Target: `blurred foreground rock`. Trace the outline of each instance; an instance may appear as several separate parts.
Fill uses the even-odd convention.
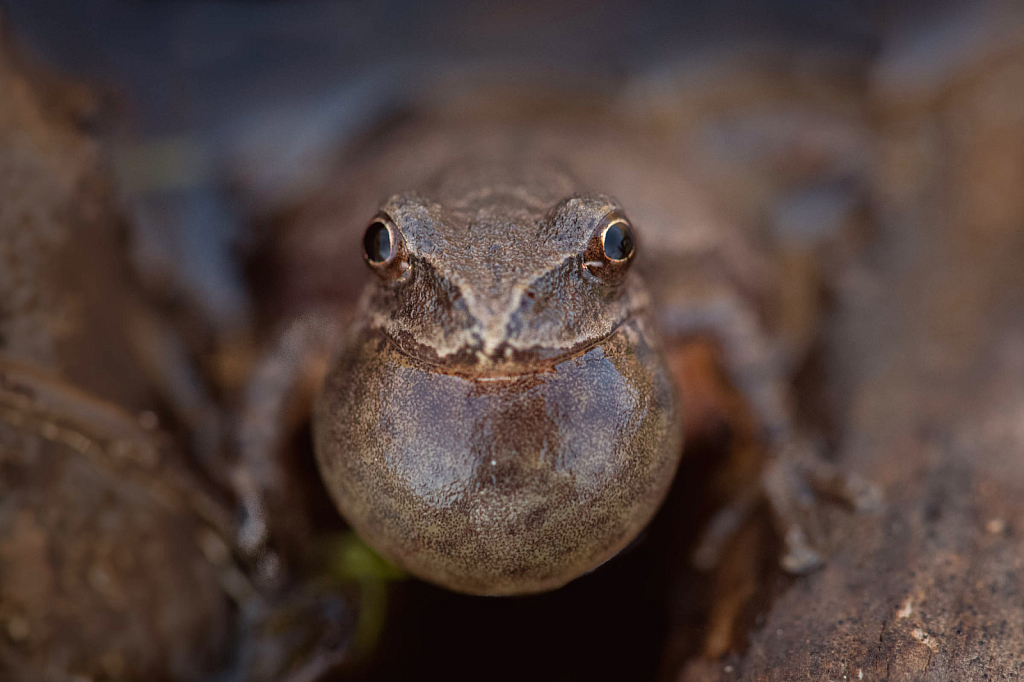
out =
[[[196,497],[197,482],[188,477],[171,449],[159,446],[156,436],[143,430],[132,416],[35,369],[0,359],[0,572],[0,678],[13,681],[61,680],[196,679],[222,662],[230,613],[219,579],[219,562],[228,552],[216,529],[226,521],[206,499]],[[213,511],[206,523],[196,512],[196,507]]]
[[[27,68],[0,42],[0,678],[6,682],[194,679],[222,665],[232,619],[230,602],[222,586],[221,565],[228,553],[221,538],[231,519],[204,493],[166,437],[142,427],[136,417],[152,400],[130,348],[125,325],[139,309],[122,255],[118,213],[101,163],[99,145],[85,131],[97,104],[88,91]],[[142,421],[155,427],[155,415],[148,411]]]

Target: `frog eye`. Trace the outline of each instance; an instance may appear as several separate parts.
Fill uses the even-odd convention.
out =
[[[374,218],[366,229],[363,239],[363,252],[365,260],[374,271],[385,280],[390,280],[398,278],[407,270],[408,266],[406,262],[404,244],[400,232],[394,222],[385,214],[381,213]]]
[[[590,273],[607,282],[616,282],[624,275],[635,255],[636,246],[633,228],[627,219],[619,214],[615,213],[603,220],[596,230],[584,253],[585,266]]]
[[[625,261],[632,255],[634,248],[634,241],[632,227],[623,219],[617,219],[606,226],[602,234],[603,250],[605,257],[611,261]]]

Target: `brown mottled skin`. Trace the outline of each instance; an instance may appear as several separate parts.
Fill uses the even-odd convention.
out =
[[[667,492],[681,452],[681,421],[678,401],[649,320],[649,298],[638,275],[627,266],[613,276],[602,273],[588,248],[611,216],[622,216],[622,208],[604,195],[579,193],[569,175],[546,164],[531,167],[457,166],[445,171],[419,193],[396,195],[384,203],[380,213],[394,223],[407,269],[400,277],[382,275],[365,293],[363,322],[330,371],[314,410],[314,443],[322,475],[340,511],[366,541],[412,574],[456,590],[480,594],[517,594],[553,589],[606,561],[634,538],[652,517]],[[515,179],[515,174],[546,180],[529,189]]]

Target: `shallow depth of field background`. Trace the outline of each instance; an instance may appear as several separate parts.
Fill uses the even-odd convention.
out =
[[[95,132],[105,143],[130,235],[131,260],[150,290],[157,287],[229,336],[261,315],[251,277],[236,256],[254,229],[322,184],[343,145],[406,103],[474,78],[515,88],[540,84],[607,98],[614,107],[643,106],[656,117],[695,100],[711,102],[683,126],[687,142],[713,175],[709,187],[735,187],[734,209],[787,233],[857,223],[868,265],[845,272],[834,296],[845,312],[825,333],[837,369],[829,374],[846,461],[879,479],[914,511],[917,480],[942,490],[920,507],[942,509],[952,481],[999,480],[1015,489],[1024,440],[1014,408],[1020,392],[999,382],[1024,367],[1016,347],[1021,287],[1014,258],[1024,233],[1024,11],[1015,3],[858,0],[694,0],[686,2],[418,2],[51,0],[0,0],[3,24],[30,58],[90,85],[100,96]],[[685,549],[671,544],[689,501],[675,499],[649,532],[655,536],[596,572],[551,595],[502,601],[461,597],[415,582],[392,584],[384,629],[363,674],[373,679],[407,679],[426,670],[488,679],[493,665],[510,675],[555,679],[673,679],[704,642],[702,596],[677,583],[685,569]],[[908,652],[924,646],[925,669],[970,648],[965,644],[933,645],[940,632],[960,632],[952,615],[939,624],[896,618],[888,607],[916,588],[929,595],[958,593],[940,583],[915,583],[943,553],[922,541],[920,556],[891,561],[889,576],[912,564],[905,582],[842,583],[854,594],[879,589],[880,647],[906,627]],[[980,406],[969,424],[918,458],[866,455],[883,444],[933,438],[926,425],[968,413],[959,401],[971,391]],[[775,626],[766,608],[780,594],[818,606],[827,601],[780,579],[752,610],[747,626],[759,633],[750,651],[770,660],[773,634],[798,625]],[[1008,538],[1024,517],[1020,503],[985,506],[1000,497],[979,483],[980,499],[953,509]],[[986,458],[970,454],[969,444],[999,441],[1000,461],[981,474],[964,474]],[[983,539],[942,544],[955,556],[983,556],[985,534]],[[984,648],[996,673],[1010,671],[1004,658]],[[765,190],[757,180],[774,175],[794,182]],[[1020,546],[999,560],[1019,569]],[[837,645],[818,660],[840,660],[846,651]],[[758,82],[765,72],[786,74],[778,84]],[[957,586],[976,575],[949,569]],[[827,163],[792,157],[796,147]],[[1005,601],[1013,631],[1017,600]],[[901,461],[916,463],[912,473],[895,473]],[[713,107],[720,88],[728,117]]]

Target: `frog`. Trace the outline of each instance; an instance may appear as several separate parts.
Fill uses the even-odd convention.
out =
[[[508,113],[435,111],[404,119],[354,146],[341,171],[290,225],[277,246],[294,266],[279,273],[280,309],[303,308],[253,375],[241,422],[239,493],[245,511],[239,543],[245,552],[265,558],[275,514],[266,500],[282,496],[281,468],[269,465],[287,427],[280,422],[289,392],[306,385],[305,407],[319,474],[338,511],[369,545],[410,574],[451,590],[476,595],[520,595],[556,589],[604,564],[634,540],[658,510],[676,474],[692,399],[665,357],[673,347],[698,339],[710,342],[722,371],[754,416],[765,457],[761,476],[713,518],[694,552],[699,562],[713,566],[723,544],[763,500],[782,541],[780,564],[791,573],[806,573],[822,563],[814,512],[821,493],[863,510],[876,508],[881,495],[873,484],[824,460],[793,415],[790,357],[772,341],[766,290],[772,269],[736,226],[718,218],[688,180],[685,161],[652,130],[639,128],[608,114],[578,118],[558,108],[545,119],[523,121]]]
[[[398,194],[385,202],[365,233],[364,255],[379,280],[368,292],[360,332],[335,362],[320,391],[313,415],[314,446],[321,475],[343,515],[370,545],[412,573],[460,591],[485,594],[538,592],[557,587],[612,557],[645,526],[665,496],[681,452],[681,414],[667,366],[653,333],[646,290],[630,272],[635,253],[633,230],[621,206],[605,195],[578,193],[565,176],[528,162],[453,166],[417,193]]]

